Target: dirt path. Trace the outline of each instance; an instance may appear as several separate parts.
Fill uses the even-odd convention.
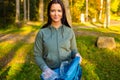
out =
[[[0,58],[0,68],[4,67],[5,66],[12,60],[13,57],[14,57],[15,53],[16,50],[18,50],[19,47],[17,45],[23,46],[20,44],[20,42],[28,43],[28,44],[34,43],[34,40],[35,40],[36,31],[31,31],[30,33],[27,34],[27,35],[21,35],[21,34],[9,33],[10,34],[2,35],[2,36],[0,36],[0,43],[2,43],[3,42],[4,43],[4,42],[8,42],[9,44],[11,44],[11,45],[14,44],[16,47],[13,48],[16,48],[16,47],[18,47],[17,49],[11,49],[7,54],[7,55],[3,56],[2,58]]]
[[[34,42],[34,38],[36,34],[36,32],[30,32],[30,33],[26,35],[16,34],[8,33],[10,34],[1,34],[0,37],[0,42],[4,42],[7,41],[12,42],[16,42],[21,40],[24,41],[28,43],[33,43]]]
[[[120,37],[120,34],[118,33],[114,33],[117,32],[117,31],[112,30],[114,31],[111,30],[110,32],[106,32],[96,31],[85,30],[81,29],[84,27],[75,27],[77,28],[73,28],[76,36],[93,36],[97,37],[102,36],[107,36],[116,37]],[[92,27],[85,27],[88,28],[94,28]]]

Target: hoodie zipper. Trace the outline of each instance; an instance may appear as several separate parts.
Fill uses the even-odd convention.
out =
[[[57,30],[56,28],[56,32],[57,36],[56,34],[57,46],[58,56],[59,64],[61,63],[60,57],[59,46],[59,39],[58,38],[59,34],[58,36],[59,29]],[[59,65],[59,66],[60,66],[61,65]]]

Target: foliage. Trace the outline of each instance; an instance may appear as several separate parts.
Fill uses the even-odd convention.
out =
[[[0,28],[3,28],[8,27],[6,26],[15,22],[16,7],[16,0],[11,0],[13,1],[7,0],[3,0],[1,1],[0,2]],[[37,21],[39,17],[38,16],[38,5],[39,1],[38,3],[39,0],[30,0],[30,19],[33,21]],[[20,19],[22,22],[24,15],[23,4],[24,3],[20,0]]]
[[[16,10],[16,0],[0,0],[0,28],[3,28],[8,27],[6,26],[15,22]],[[82,13],[86,14],[86,0],[69,0],[70,8],[72,15],[71,14],[72,18],[72,21],[75,22],[80,22],[80,18],[81,14]],[[88,0],[88,10],[89,20],[92,20],[90,19],[94,18],[98,19],[100,12],[100,1],[102,0]],[[39,9],[39,1],[41,0],[30,0],[30,20],[33,21],[38,21],[39,15],[38,11]],[[111,0],[111,11],[112,13],[117,15],[118,17],[120,14],[120,1],[118,0]],[[43,0],[44,2],[44,18],[46,22],[47,19],[47,8],[49,1],[47,0]],[[22,21],[24,16],[23,4],[22,0],[20,0],[20,21]],[[105,4],[106,0],[103,0],[104,3],[102,11],[102,15],[103,19],[102,20],[103,22],[105,15],[104,17],[105,11]],[[29,1],[27,0],[26,0],[27,2]],[[28,4],[25,5],[28,6]]]
[[[38,4],[39,3],[38,0],[30,0],[30,18],[33,22],[34,21],[38,20],[39,16],[38,18],[39,15],[38,14],[38,7],[39,9]]]
[[[81,13],[85,13],[85,8],[84,10],[85,4],[84,6],[85,0],[80,0],[82,1],[75,1],[72,6],[72,10],[71,8],[72,12],[72,17],[74,18],[72,18],[74,22],[76,22],[80,21],[80,15]]]
[[[0,28],[5,28],[7,24],[8,25],[12,23],[14,23],[15,17],[15,3],[14,5],[15,1],[5,0],[7,1],[0,1]]]
[[[119,0],[111,0],[111,10],[113,13],[117,12],[119,8],[120,2]]]
[[[118,12],[118,16],[120,16],[120,3],[118,9],[118,10],[117,14]]]
[[[87,3],[89,3],[88,7],[89,6],[88,10],[89,8],[89,17],[90,19],[95,18],[99,19],[98,18],[100,10],[100,0],[92,0]]]

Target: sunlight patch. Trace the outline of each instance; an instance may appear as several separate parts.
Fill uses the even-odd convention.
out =
[[[84,68],[83,69],[84,73],[82,74],[87,75],[87,80],[101,80],[100,79],[98,75],[95,70],[96,69],[96,65],[85,59],[83,59],[82,64],[82,65]],[[91,78],[92,75],[92,79]]]

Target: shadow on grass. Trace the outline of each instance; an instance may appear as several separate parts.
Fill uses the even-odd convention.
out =
[[[2,29],[2,31],[0,35],[0,38],[5,37],[7,35],[11,34],[16,33],[16,34],[24,31],[25,30],[21,29],[25,27],[18,28],[14,27],[15,28],[6,29]],[[31,31],[35,31],[40,29],[42,25],[28,25],[31,26],[33,30]],[[6,39],[0,39],[0,42],[5,41],[10,39],[8,38],[4,38]]]
[[[4,72],[0,74],[0,80],[6,80],[6,76],[8,75],[8,71],[10,70],[10,65]]]
[[[106,53],[106,51],[104,50],[100,51],[102,50],[97,50],[99,51],[90,52],[86,52],[86,55],[88,56],[84,56],[84,60],[85,59],[90,62],[87,64],[87,63],[83,65],[83,72],[84,72],[83,74],[85,78],[85,80],[92,80],[90,79],[95,80],[120,80],[120,75],[119,77],[120,71],[120,63],[119,65],[120,60],[119,58],[113,55],[109,52],[110,53]]]
[[[16,44],[11,50],[8,54],[9,55],[4,56],[1,60],[0,58],[0,66],[1,68],[5,66],[11,61],[14,56],[16,51],[25,44],[23,43],[25,42],[21,42],[27,39],[29,39],[30,35],[34,32],[32,32],[27,35],[22,38],[24,39],[22,39],[18,42]]]
[[[13,68],[9,67],[13,65],[10,65],[7,69],[6,67],[5,71],[1,72],[0,73],[0,79],[2,80],[6,80],[8,76],[9,78],[10,77],[10,78],[12,80],[39,80],[40,70],[39,68],[35,63],[33,56],[33,43],[29,43],[28,40],[29,42],[31,38],[29,37],[34,36],[32,35],[36,33],[36,30],[40,29],[40,26],[32,26],[32,31],[21,39],[22,40],[16,41],[18,42],[14,44],[16,44],[7,55],[0,59],[0,71],[2,71],[2,68],[5,68],[10,61],[11,63],[11,61],[14,57],[16,53],[17,50],[20,50],[18,49],[24,46],[24,44],[28,43],[26,44],[30,44],[29,49],[28,47],[29,51],[26,53],[24,53],[28,55],[26,56],[25,60],[26,58],[24,65],[23,63],[19,64],[21,65],[21,69],[22,70],[18,71],[17,72],[15,75],[11,76],[11,77],[8,75],[8,72]]]
[[[12,51],[8,52],[8,54],[0,59],[0,68],[2,68],[6,66],[12,59],[14,56],[16,51],[21,47],[22,47],[23,44],[21,43],[16,44],[13,48],[13,49],[10,50]]]
[[[25,59],[25,63],[22,64],[20,71],[17,71],[17,73],[9,78],[12,80],[41,80],[39,79],[40,73],[41,73],[39,68],[36,64],[34,60],[33,51],[33,44],[30,44],[28,47],[28,52],[26,53],[27,55]]]

